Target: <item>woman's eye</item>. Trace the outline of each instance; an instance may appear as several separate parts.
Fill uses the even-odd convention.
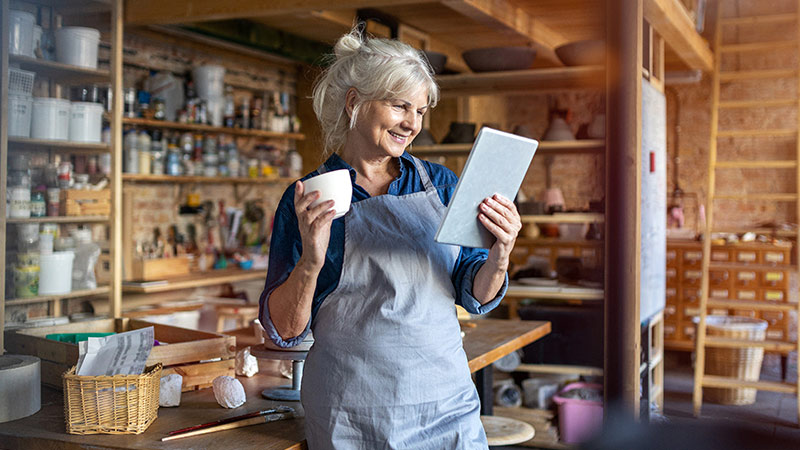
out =
[[[398,105],[394,105],[394,108],[398,110],[405,110],[405,105],[399,104]]]

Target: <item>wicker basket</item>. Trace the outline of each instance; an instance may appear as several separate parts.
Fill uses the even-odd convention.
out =
[[[762,365],[764,351],[764,347],[727,348],[707,347],[705,362],[707,375],[714,375],[750,381],[758,381]],[[740,339],[756,341],[763,341],[765,337],[767,322],[763,320],[736,316],[717,316],[709,315],[707,319],[707,335],[735,339]],[[710,402],[728,405],[746,405],[755,403],[757,390],[753,388],[703,388],[704,399]]]
[[[162,369],[161,363],[146,368],[144,373],[139,375],[93,376],[75,376],[75,366],[63,374],[65,419],[67,432],[71,434],[139,434],[145,431],[156,418],[159,405],[160,380]]]

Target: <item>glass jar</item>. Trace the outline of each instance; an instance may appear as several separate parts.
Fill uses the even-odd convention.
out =
[[[47,211],[45,197],[43,190],[37,189],[31,194],[30,207],[30,217],[42,217],[46,216]]]

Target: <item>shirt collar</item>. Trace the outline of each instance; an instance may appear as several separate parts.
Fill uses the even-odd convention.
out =
[[[355,170],[337,154],[335,152],[326,160],[324,164],[328,171],[343,169],[347,169],[350,173],[351,181],[355,183],[356,174]],[[403,178],[406,174],[406,166],[414,166],[413,157],[405,150],[399,159],[400,161],[400,175],[398,179]]]

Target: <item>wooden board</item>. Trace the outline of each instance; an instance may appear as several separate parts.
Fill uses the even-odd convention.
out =
[[[265,279],[266,275],[266,270],[223,269],[191,274],[184,277],[179,277],[168,280],[165,284],[150,285],[146,286],[127,285],[123,285],[124,292],[139,293],[144,293],[146,294],[184,289],[192,289],[200,287],[260,279]]]
[[[177,374],[182,376],[182,392],[211,387],[213,380],[219,376],[226,376],[235,377],[235,358],[228,359],[203,363],[168,366],[163,368],[162,373],[162,377],[172,374]]]

